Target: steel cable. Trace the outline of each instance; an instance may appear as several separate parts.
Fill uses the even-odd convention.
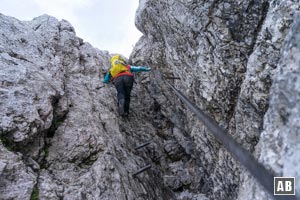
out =
[[[215,137],[227,150],[236,160],[238,160],[265,189],[274,199],[279,200],[293,200],[300,199],[295,196],[286,196],[288,195],[280,196],[274,196],[274,175],[269,171],[253,157],[251,153],[249,152],[235,141],[232,136],[228,134],[226,130],[222,128],[210,117],[206,114],[198,107],[193,103],[183,94],[172,85],[166,81],[166,82],[175,93],[187,106],[202,122]]]

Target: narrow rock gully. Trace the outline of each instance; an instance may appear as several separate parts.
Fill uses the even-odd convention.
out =
[[[169,108],[170,103],[166,103],[168,100],[167,93],[169,96],[169,88],[161,89],[158,86],[161,75],[157,72],[152,72],[148,74],[138,74],[136,77],[136,83],[133,87],[131,100],[130,115],[126,118],[118,117],[117,121],[120,132],[123,136],[124,140],[115,148],[116,156],[128,171],[128,176],[132,177],[134,182],[141,184],[144,189],[139,191],[144,191],[144,193],[137,194],[135,198],[148,199],[209,199],[203,193],[212,193],[208,174],[203,166],[201,166],[201,162],[197,155],[192,139],[182,127],[184,127],[184,116],[180,115],[180,108],[173,107],[178,110],[174,110],[169,117],[165,109]],[[159,104],[158,101],[164,101],[164,105]],[[115,90],[111,84],[111,90]],[[113,101],[117,102],[115,96]],[[144,147],[139,148],[140,144]],[[177,125],[171,121],[175,121]]]

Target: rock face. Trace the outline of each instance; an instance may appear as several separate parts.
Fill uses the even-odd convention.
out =
[[[298,117],[290,113],[299,112],[297,98],[299,94],[297,87],[297,48],[290,49],[297,45],[297,24],[291,28],[291,23],[298,24],[294,15],[299,9],[299,3],[287,0],[275,1],[176,1],[170,0],[158,1],[145,0],[140,2],[135,24],[144,35],[137,44],[131,56],[133,62],[154,66],[160,87],[164,89],[162,93],[167,97],[167,102],[158,97],[163,113],[175,124],[184,128],[185,132],[192,137],[197,155],[200,159],[199,168],[208,175],[203,177],[204,181],[209,186],[207,190],[200,190],[212,199],[267,199],[271,197],[264,193],[257,182],[244,170],[211,135],[202,124],[197,121],[167,90],[162,77],[175,76],[175,81],[169,80],[223,127],[245,148],[254,154],[267,168],[272,170],[278,176],[293,176],[299,179],[300,161],[296,153],[299,149],[296,144],[299,139],[298,130],[296,123]],[[184,113],[186,121],[182,127],[173,119],[174,113]],[[170,110],[170,104],[175,106],[175,110]],[[288,101],[291,95],[296,96]]]
[[[192,142],[188,135],[162,114],[161,105],[155,99],[167,100],[160,92],[161,88],[156,88],[150,84],[155,77],[151,73],[137,74],[137,84],[132,92],[132,104],[131,113],[128,119],[123,119],[118,116],[116,110],[116,92],[112,84],[104,86],[102,82],[102,74],[108,70],[110,54],[96,49],[76,36],[73,28],[66,20],[58,21],[52,17],[46,15],[36,18],[29,22],[23,22],[0,14],[0,82],[1,86],[0,91],[1,98],[0,107],[1,128],[0,157],[0,199],[95,199],[120,200],[125,199],[164,199],[189,198],[206,199],[205,195],[198,192],[199,184],[204,184],[198,166],[199,160],[192,157]],[[151,164],[151,169],[135,176],[132,175],[147,164]],[[152,143],[141,149],[135,150],[135,147],[148,141]],[[194,189],[182,193],[184,187]],[[178,121],[182,120],[179,115],[174,115]],[[157,94],[156,99],[152,96]]]
[[[101,82],[103,70],[107,70],[109,54],[96,49],[75,36],[74,28],[66,21],[58,21],[54,18],[49,16],[41,16],[30,22],[21,22],[15,19],[1,15],[0,21],[1,27],[0,53],[1,71],[1,139],[0,166],[1,181],[0,188],[1,199],[36,199],[37,195],[41,199],[137,199],[144,196],[155,195],[163,197],[162,191],[151,192],[156,185],[151,186],[147,185],[147,181],[151,177],[145,177],[145,185],[139,184],[140,180],[134,179],[129,175],[145,163],[139,156],[130,156],[133,152],[134,143],[130,143],[121,129],[122,122],[118,118],[114,109],[115,94],[112,86],[103,87]],[[145,128],[150,132],[152,128]]]
[[[0,199],[99,199],[104,200],[141,199],[176,199],[193,200],[222,199],[272,199],[261,186],[254,180],[180,101],[166,84],[166,80],[172,83],[221,125],[245,148],[254,154],[259,161],[278,176],[293,176],[300,180],[299,133],[299,65],[300,59],[299,16],[295,14],[300,4],[290,0],[273,1],[261,0],[253,1],[141,0],[136,15],[136,25],[144,34],[136,45],[129,62],[133,64],[152,66],[152,72],[137,74],[131,101],[131,112],[128,118],[120,118],[116,111],[116,92],[112,84],[102,85],[102,79],[109,66],[109,53],[96,49],[76,36],[74,28],[65,20],[59,21],[50,16],[44,15],[27,22],[23,22],[0,14],[0,188]],[[132,175],[143,167],[150,164],[152,168],[135,176]],[[139,149],[134,148],[149,141],[147,146]]]

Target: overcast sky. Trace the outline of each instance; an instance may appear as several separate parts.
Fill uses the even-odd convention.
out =
[[[135,12],[138,7],[139,0],[0,0],[0,13],[17,18],[21,20],[31,20],[35,17],[39,16],[43,14],[48,14],[57,18],[58,20],[65,19],[71,23],[75,29],[77,35],[94,46],[101,50],[107,50],[111,53],[120,53],[128,57],[131,52],[134,45],[142,34],[135,28],[134,22]]]

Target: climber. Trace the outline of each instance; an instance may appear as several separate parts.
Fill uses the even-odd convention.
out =
[[[146,71],[150,71],[152,69],[148,67],[139,66],[135,66],[127,65],[125,62],[125,58],[120,55],[116,55],[112,56],[110,61],[111,65],[110,69],[106,74],[104,78],[103,83],[108,83],[112,76],[117,92],[118,105],[118,113],[123,117],[124,117],[128,116],[129,112],[130,96],[134,80],[133,74],[132,72]]]

